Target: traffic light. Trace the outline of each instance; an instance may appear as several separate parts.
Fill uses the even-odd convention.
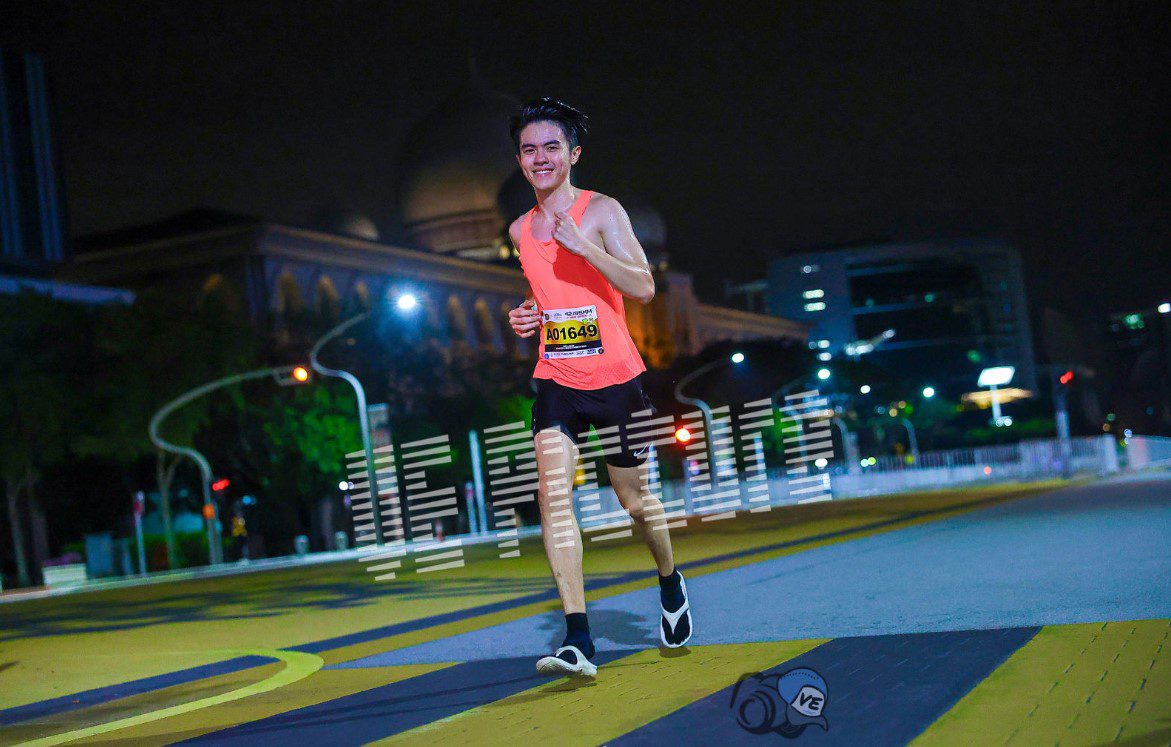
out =
[[[675,436],[676,442],[682,445],[690,442],[692,438],[692,435],[689,429],[681,426],[675,430]]]
[[[1069,386],[1074,380],[1075,376],[1073,370],[1067,370],[1060,375],[1058,380],[1061,385],[1065,386]]]
[[[272,374],[277,383],[282,386],[295,386],[306,383],[310,380],[312,375],[310,371],[307,367],[301,365],[297,365],[290,368],[277,368],[272,370]]]
[[[230,480],[227,478],[222,478],[217,480],[212,483],[211,488],[213,492],[220,492],[224,490],[230,486]]]

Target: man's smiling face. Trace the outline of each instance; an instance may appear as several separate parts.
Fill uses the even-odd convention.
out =
[[[577,161],[581,152],[580,146],[570,150],[565,134],[560,125],[550,121],[536,121],[526,126],[519,135],[519,150],[517,158],[525,177],[535,189],[544,192],[553,190],[560,186],[569,176],[571,168]]]

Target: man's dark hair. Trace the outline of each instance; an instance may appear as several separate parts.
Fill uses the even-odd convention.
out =
[[[579,145],[582,136],[588,133],[588,118],[584,113],[569,105],[549,97],[545,97],[530,101],[523,105],[519,113],[510,119],[510,133],[518,153],[520,133],[528,124],[539,121],[548,121],[558,124],[562,129],[571,150]]]

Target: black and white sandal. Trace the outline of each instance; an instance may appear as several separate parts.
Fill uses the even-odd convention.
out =
[[[597,667],[587,659],[583,653],[575,646],[569,645],[558,648],[552,656],[546,656],[539,659],[536,664],[537,673],[548,675],[558,675],[565,674],[573,676],[590,677],[596,677]]]
[[[686,644],[692,635],[692,620],[685,580],[680,572],[680,583],[683,596],[683,602],[679,609],[673,612],[668,612],[661,604],[661,611],[662,617],[659,631],[662,644],[669,648],[677,648]]]

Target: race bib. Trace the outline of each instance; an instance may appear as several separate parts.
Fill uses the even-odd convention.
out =
[[[592,305],[569,309],[552,309],[543,311],[544,358],[570,358],[603,354],[603,350],[596,306]]]

